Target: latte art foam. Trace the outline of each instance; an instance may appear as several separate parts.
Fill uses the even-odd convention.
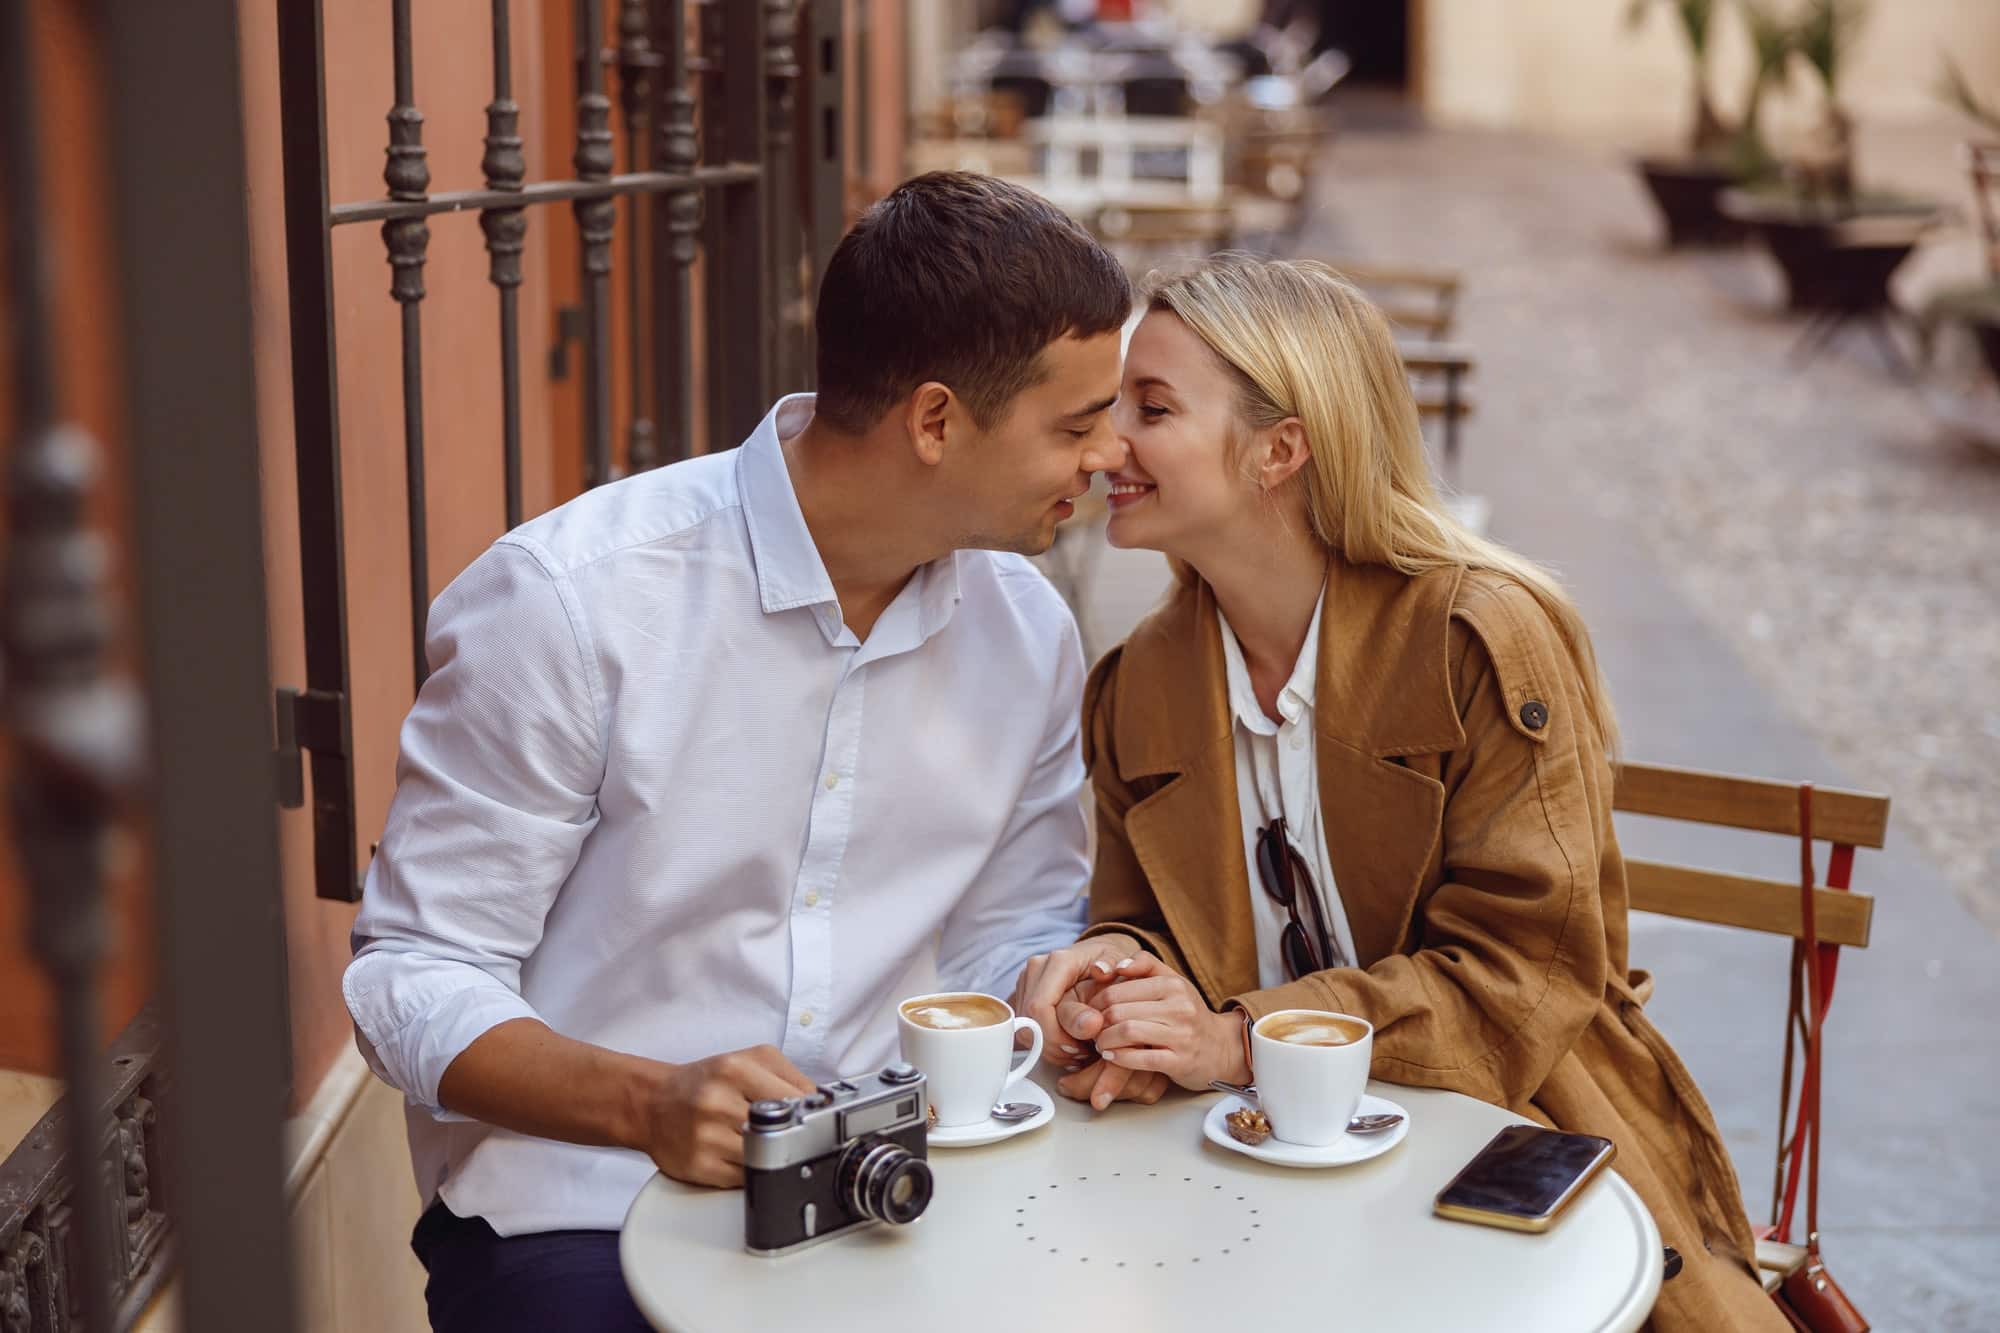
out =
[[[1359,1041],[1369,1033],[1366,1025],[1345,1016],[1308,1012],[1282,1013],[1268,1017],[1257,1026],[1256,1031],[1266,1038],[1290,1044],[1323,1047],[1345,1046]]]
[[[955,1029],[989,1025],[991,1019],[967,1014],[939,1005],[925,1005],[912,1008],[906,1011],[912,1020],[924,1026],[936,1029]]]
[[[908,1021],[925,1028],[944,1031],[984,1028],[1007,1022],[1010,1016],[1007,1006],[993,997],[970,993],[923,997],[904,1003],[901,1012]]]

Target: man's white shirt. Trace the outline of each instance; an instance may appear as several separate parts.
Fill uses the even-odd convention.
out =
[[[419,1189],[506,1235],[561,1228],[616,1228],[654,1166],[639,1152],[562,1144],[473,1122],[437,1107],[437,1085],[449,1063],[494,1024],[534,1016],[569,1037],[673,1063],[769,1043],[821,1082],[894,1059],[896,999],[938,986],[1007,994],[1026,957],[1073,942],[1083,922],[1087,873],[1079,728],[1083,665],[1073,617],[1041,574],[1021,556],[965,550],[920,568],[861,643],[847,627],[791,486],[781,446],[811,419],[811,395],[782,398],[741,448],[647,473],[592,491],[506,535],[464,571],[433,604],[426,642],[432,672],[402,729],[397,790],[366,885],[343,989],[368,1064],[405,1095]]]

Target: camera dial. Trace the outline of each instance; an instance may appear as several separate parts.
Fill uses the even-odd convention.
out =
[[[795,1123],[798,1117],[798,1103],[794,1100],[761,1100],[750,1104],[748,1122],[750,1129],[758,1131],[771,1131],[786,1128]]]

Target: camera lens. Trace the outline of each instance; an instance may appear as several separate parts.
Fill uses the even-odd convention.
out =
[[[932,1198],[933,1180],[928,1163],[895,1143],[876,1136],[868,1136],[851,1143],[840,1160],[839,1190],[852,1213],[892,1225],[904,1225],[919,1218]]]

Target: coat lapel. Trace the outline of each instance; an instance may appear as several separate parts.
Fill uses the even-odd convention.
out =
[[[1334,562],[1320,636],[1316,706],[1318,781],[1330,858],[1362,967],[1401,950],[1408,941],[1441,832],[1444,794],[1441,784],[1403,765],[1405,756],[1448,751],[1465,742],[1449,687],[1448,621],[1460,571],[1448,569],[1418,576]],[[1234,740],[1218,620],[1211,590],[1198,581],[1182,585],[1129,638],[1121,658],[1114,724],[1120,777],[1136,785],[1167,779],[1127,811],[1126,833],[1195,980],[1212,1001],[1258,988],[1256,950],[1235,774]]]
[[[1213,1000],[1257,985],[1255,933],[1246,898],[1249,882],[1243,854],[1235,781],[1233,724],[1227,702],[1219,620],[1208,585],[1182,583],[1162,608],[1133,632],[1122,657],[1114,728],[1117,735],[1120,774],[1127,782],[1167,779],[1126,813],[1127,836],[1194,979]]]
[[[1462,572],[1454,568],[1413,576],[1378,566],[1352,566],[1336,560],[1330,570],[1319,652],[1315,707],[1317,777],[1328,854],[1362,968],[1404,949],[1413,931],[1425,884],[1442,835],[1444,792],[1440,783],[1405,766],[1406,757],[1458,749],[1466,741],[1452,695],[1449,656],[1449,617]]]

